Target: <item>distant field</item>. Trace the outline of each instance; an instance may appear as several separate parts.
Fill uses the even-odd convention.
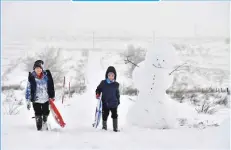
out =
[[[39,52],[47,47],[51,47],[60,48],[64,52],[65,56],[71,56],[74,61],[79,59],[79,55],[78,51],[89,49],[93,51],[98,51],[100,56],[105,61],[100,61],[101,65],[105,67],[110,64],[113,63],[123,71],[126,70],[126,66],[124,66],[123,59],[119,58],[119,57],[116,53],[121,53],[126,49],[129,44],[146,48],[152,42],[152,38],[144,37],[136,37],[132,38],[126,37],[111,37],[107,36],[97,37],[93,38],[91,35],[84,37],[78,36],[64,37],[60,36],[54,37],[36,37],[28,39],[8,40],[3,40],[2,51],[2,73],[14,64],[18,62],[19,58],[22,57],[33,55],[33,53]],[[172,38],[168,39],[176,48],[180,59],[184,62],[189,62],[188,69],[186,69],[188,74],[196,74],[201,77],[208,81],[223,87],[225,86],[227,87],[229,83],[230,71],[230,55],[229,44],[225,43],[225,39],[201,38]],[[109,61],[107,59],[109,52],[113,52],[113,55],[109,58],[116,57]],[[185,67],[187,68],[187,64]]]

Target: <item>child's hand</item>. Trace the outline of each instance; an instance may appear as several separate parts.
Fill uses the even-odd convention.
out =
[[[55,101],[55,99],[53,98],[49,98],[49,101]]]
[[[100,99],[100,95],[98,94],[96,94],[96,99]]]
[[[30,110],[31,106],[31,102],[29,100],[27,103],[27,109]]]

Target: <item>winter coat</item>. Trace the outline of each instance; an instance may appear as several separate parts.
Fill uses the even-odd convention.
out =
[[[55,93],[53,79],[51,74],[49,70],[45,70],[47,71],[43,71],[43,75],[41,79],[40,79],[36,77],[36,73],[34,71],[32,72],[33,73],[29,72],[27,88],[26,89],[26,96],[25,94],[26,100],[33,102],[40,103],[44,103],[48,101],[50,99],[48,98],[53,98],[55,97]]]
[[[104,108],[117,108],[120,103],[120,96],[119,87],[119,83],[115,81],[109,81],[111,80],[107,79],[107,75],[109,72],[113,72],[115,75],[115,80],[116,78],[116,72],[114,67],[110,66],[107,70],[106,73],[105,80],[102,80],[100,84],[98,85],[96,90],[96,94],[102,94],[102,98],[101,98],[103,105]]]

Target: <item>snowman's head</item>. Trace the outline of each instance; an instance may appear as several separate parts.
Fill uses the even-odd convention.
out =
[[[152,45],[150,46],[147,52],[145,60],[147,65],[147,63],[155,68],[162,69],[173,69],[179,62],[179,58],[178,60],[177,55],[174,47],[170,44],[166,42],[162,41],[157,41]]]

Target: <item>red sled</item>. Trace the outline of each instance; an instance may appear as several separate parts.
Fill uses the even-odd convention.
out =
[[[65,123],[60,113],[55,105],[53,100],[50,100],[50,107],[52,114],[55,119],[57,123],[58,124],[63,128],[64,128],[66,124]]]

